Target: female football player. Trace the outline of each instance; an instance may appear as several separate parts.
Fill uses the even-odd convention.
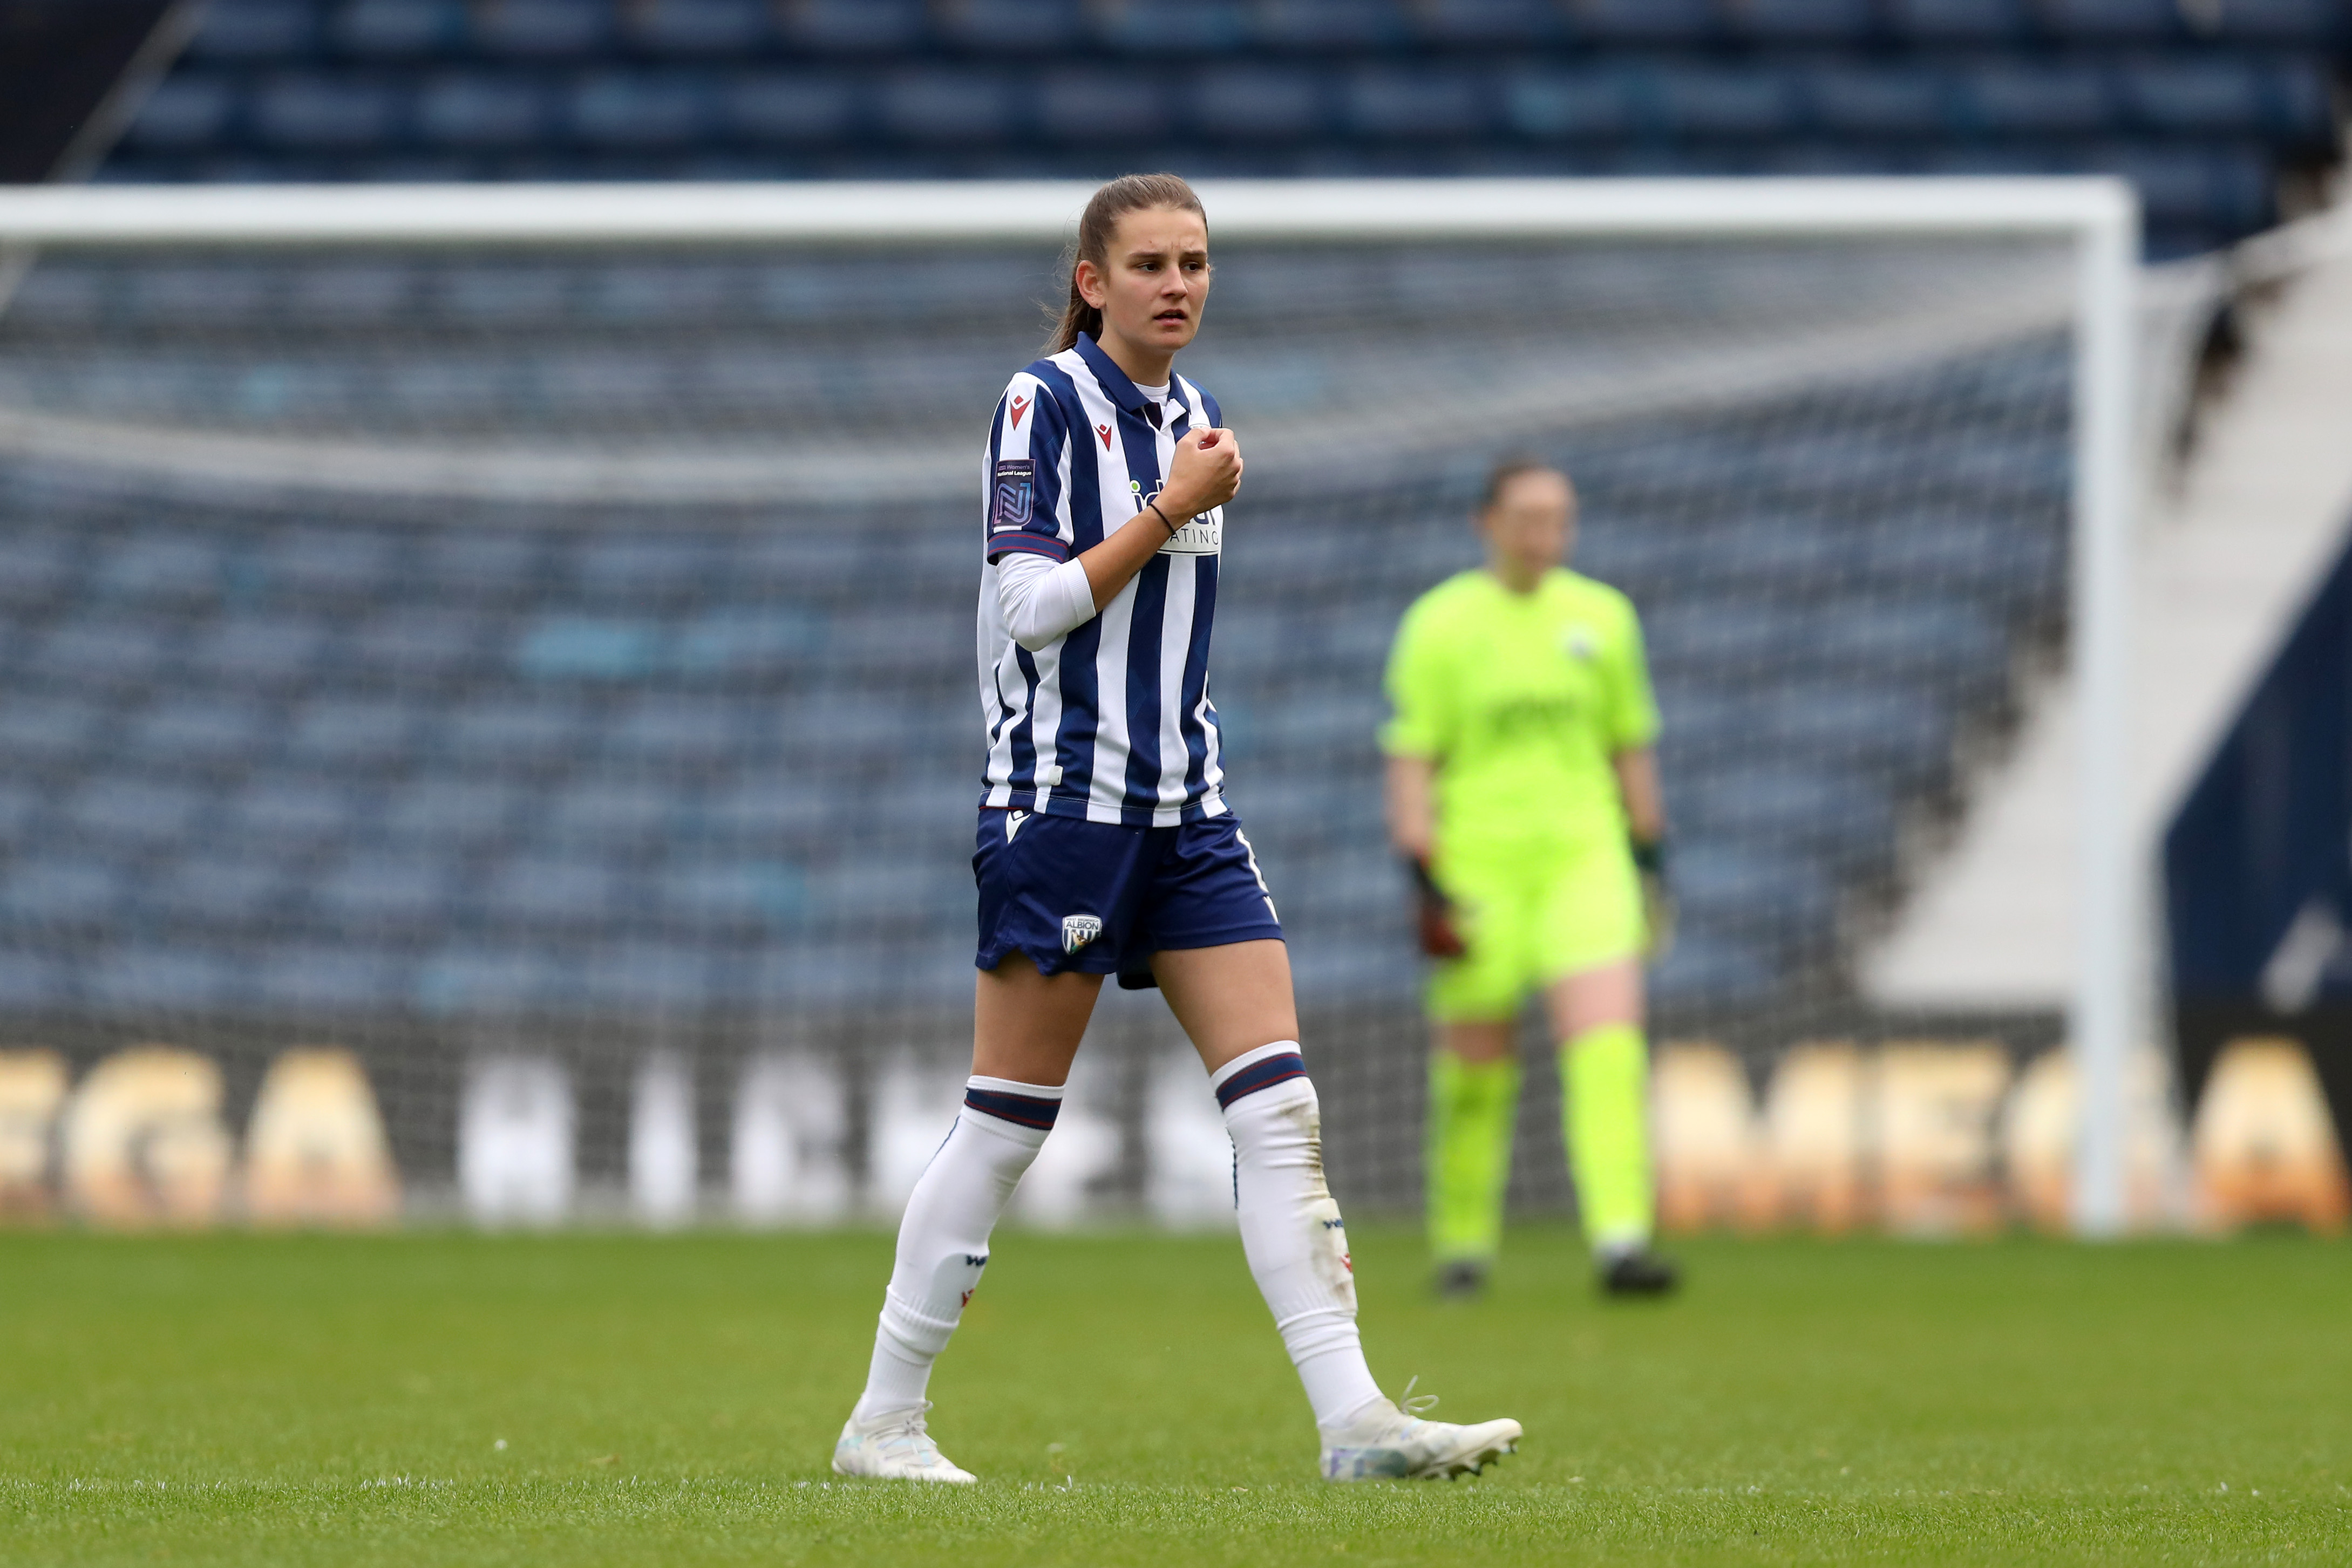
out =
[[[955,1124],[908,1198],[865,1391],[836,1444],[839,1474],[970,1482],[926,1433],[927,1380],[986,1268],[992,1228],[1050,1131],[1103,977],[1161,991],[1200,1053],[1235,1148],[1234,1195],[1244,1254],[1305,1387],[1320,1433],[1322,1474],[1334,1480],[1473,1472],[1513,1448],[1521,1427],[1508,1419],[1466,1427],[1416,1419],[1381,1393],[1362,1355],[1346,1232],[1321,1171],[1318,1100],[1303,1062],[1286,947],[1273,903],[1223,790],[1220,737],[1206,670],[1225,514],[1244,471],[1237,442],[1211,398],[1171,367],[1199,329],[1212,279],[1203,208],[1181,178],[1144,174],[1105,184],[1086,206],[1069,273],[1067,303],[1045,356],[1013,376],[997,407],[986,456],[978,663],[987,751],[975,856],[979,918],[973,1068]]]
[[[1391,836],[1418,883],[1423,949],[1437,961],[1426,994],[1435,1032],[1427,1141],[1428,1222],[1442,1294],[1476,1295],[1497,1253],[1519,1075],[1512,1035],[1530,991],[1542,990],[1559,1061],[1567,1141],[1584,1225],[1603,1288],[1613,1293],[1657,1293],[1674,1286],[1674,1268],[1650,1250],[1654,1207],[1647,1146],[1643,959],[1662,899],[1665,826],[1653,748],[1657,725],[1634,608],[1621,592],[1565,569],[1574,538],[1575,497],[1566,475],[1538,462],[1508,461],[1493,471],[1476,519],[1488,560],[1434,587],[1406,612],[1387,673],[1393,717],[1384,732]]]

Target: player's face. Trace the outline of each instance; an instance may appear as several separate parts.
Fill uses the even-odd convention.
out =
[[[1494,506],[1481,515],[1482,531],[1497,560],[1532,574],[1567,562],[1574,545],[1576,505],[1574,492],[1565,476],[1550,471],[1531,471],[1517,475],[1507,482]]]
[[[1081,260],[1076,275],[1082,296],[1103,313],[1105,332],[1151,356],[1171,355],[1189,344],[1198,331],[1211,281],[1205,223],[1199,213],[1154,207],[1124,214],[1115,225],[1103,267]]]

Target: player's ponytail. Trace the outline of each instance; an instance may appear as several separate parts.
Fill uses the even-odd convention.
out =
[[[1067,280],[1067,298],[1043,352],[1049,356],[1074,347],[1081,331],[1099,340],[1102,329],[1101,311],[1086,301],[1077,286],[1075,271],[1079,260],[1091,261],[1099,268],[1107,267],[1109,242],[1118,219],[1129,212],[1162,208],[1193,212],[1206,217],[1201,201],[1187,182],[1176,174],[1163,173],[1125,175],[1103,184],[1090,199],[1081,216],[1076,243],[1063,257],[1063,271]]]

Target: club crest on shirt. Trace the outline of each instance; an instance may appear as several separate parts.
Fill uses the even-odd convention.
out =
[[[1073,954],[1097,939],[1103,929],[1102,919],[1090,915],[1073,915],[1065,917],[1061,923],[1062,940],[1065,952]]]
[[[991,532],[1018,529],[1028,526],[1034,516],[1034,461],[1029,459],[1005,459],[995,463],[990,515]]]
[[[1581,625],[1570,625],[1561,633],[1561,646],[1563,651],[1580,662],[1590,662],[1597,656],[1598,650],[1597,640],[1590,629]]]

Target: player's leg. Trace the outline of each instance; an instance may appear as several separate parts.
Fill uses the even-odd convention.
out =
[[[1320,1106],[1301,1054],[1286,946],[1279,940],[1261,939],[1213,947],[1160,951],[1152,962],[1158,983],[1203,1059],[1235,1148],[1235,1203],[1246,1259],[1306,1389],[1322,1440],[1321,1472],[1334,1481],[1403,1476],[1440,1478],[1475,1471],[1514,1448],[1521,1431],[1516,1420],[1465,1426],[1421,1420],[1381,1394],[1366,1364],[1358,1326],[1353,1271],[1344,1225],[1322,1170]]]
[[[1559,1049],[1565,1136],[1584,1228],[1601,1281],[1612,1293],[1647,1295],[1673,1288],[1676,1270],[1652,1250],[1654,1224],[1654,1178],[1648,1135],[1648,1050],[1643,1030],[1643,929],[1638,881],[1613,852],[1585,857],[1560,881],[1547,918],[1548,940],[1561,972],[1546,989],[1548,1011]]]
[[[1456,860],[1442,869],[1465,950],[1460,957],[1438,962],[1431,976],[1426,998],[1437,1039],[1432,1054],[1425,1137],[1425,1173],[1428,1232],[1440,1294],[1464,1298],[1479,1293],[1498,1253],[1520,1078],[1514,1024],[1531,979],[1527,948],[1532,909],[1512,867],[1465,865]]]
[[[980,883],[981,936],[977,964],[972,1071],[954,1122],[909,1195],[877,1328],[866,1385],[837,1445],[834,1465],[842,1473],[917,1479],[971,1480],[940,1455],[924,1427],[928,1379],[986,1269],[992,1229],[1055,1121],[1067,1077],[1107,970],[1114,966],[1134,904],[1122,887],[1139,855],[1140,831],[1076,821],[983,811],[974,867]]]

